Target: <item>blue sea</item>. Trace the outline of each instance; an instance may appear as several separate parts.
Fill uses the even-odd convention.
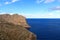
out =
[[[35,35],[36,33],[37,39],[38,40],[60,40],[60,19],[27,19],[28,24],[32,27],[28,30],[34,33]]]

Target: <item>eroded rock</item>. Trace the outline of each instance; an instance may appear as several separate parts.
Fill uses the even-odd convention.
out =
[[[1,16],[0,14],[0,19],[4,19],[6,21],[10,23],[12,23],[16,25],[21,25],[26,28],[30,28],[31,27],[27,24],[26,19],[24,16],[16,14],[11,15],[7,14],[2,14]]]
[[[25,28],[24,29],[26,23],[28,25],[26,22],[24,17],[16,15],[12,15],[6,14],[7,15],[3,14],[5,15],[0,15],[0,40],[36,40],[36,35],[29,31]],[[19,21],[19,25],[18,23]],[[22,25],[21,23],[22,21]],[[20,23],[20,21],[21,21],[21,22]],[[23,24],[23,22],[24,22],[24,23]]]
[[[23,27],[22,27],[19,25],[15,25],[11,23],[0,23],[0,40],[36,40],[36,38],[35,34],[32,33]]]

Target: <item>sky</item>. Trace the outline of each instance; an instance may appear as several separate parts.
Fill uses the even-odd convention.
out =
[[[60,18],[60,0],[0,0],[0,14],[6,14],[4,13],[13,14],[19,14],[25,16],[27,18]]]

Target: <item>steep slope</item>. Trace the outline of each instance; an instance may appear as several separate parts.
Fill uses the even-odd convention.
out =
[[[0,40],[36,40],[36,36],[35,35],[24,28],[17,25],[16,25],[9,23],[0,23]]]
[[[6,22],[5,20],[1,19],[0,20],[0,40],[36,40],[36,36],[32,33],[20,25],[16,25],[12,23]]]

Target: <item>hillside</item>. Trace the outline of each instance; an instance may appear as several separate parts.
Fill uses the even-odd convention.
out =
[[[1,15],[0,16],[0,40],[36,40],[36,35],[29,31],[22,25],[15,24],[11,22],[8,21],[6,17]],[[9,18],[13,21],[10,17]],[[7,16],[7,15],[6,14],[6,16]],[[10,14],[10,16],[11,16],[11,15]],[[5,17],[5,20],[4,18]]]
[[[25,28],[18,25],[15,25],[11,23],[0,23],[0,40],[36,40],[36,36],[32,33],[30,32],[26,29]]]

